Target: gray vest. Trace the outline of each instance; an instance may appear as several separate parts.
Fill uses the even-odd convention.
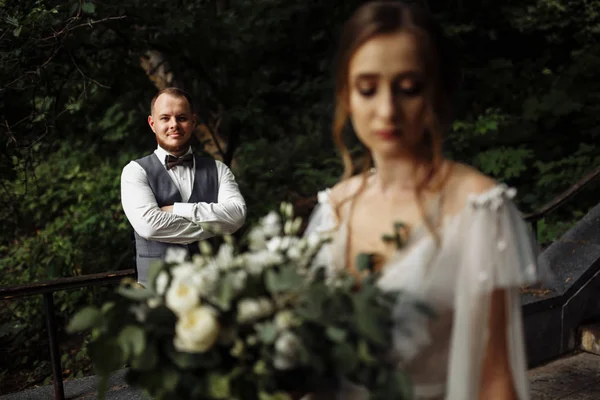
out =
[[[181,195],[162,163],[154,153],[135,161],[146,171],[149,186],[154,195],[159,207],[182,201]],[[205,158],[195,155],[195,171],[194,182],[191,195],[187,202],[192,203],[200,202],[217,203],[219,186],[216,164],[213,159]],[[168,247],[179,247],[187,249],[190,255],[198,253],[198,244],[180,245],[144,239],[134,231],[136,249],[137,281],[145,285],[148,283],[148,269],[152,262],[163,258]]]

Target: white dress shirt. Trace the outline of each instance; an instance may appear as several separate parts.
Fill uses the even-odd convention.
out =
[[[192,192],[195,174],[195,160],[192,168],[179,165],[167,171],[180,193],[183,202],[173,204],[173,212],[165,212],[161,210],[148,183],[146,172],[137,162],[132,161],[123,168],[121,179],[121,198],[124,211],[135,231],[143,238],[167,243],[188,244],[214,236],[213,232],[205,230],[198,223],[210,223],[215,226],[223,233],[233,233],[244,224],[246,216],[246,205],[231,170],[223,163],[216,160],[219,190],[217,203],[186,203]],[[165,166],[165,158],[169,153],[159,146],[154,153],[161,163]],[[190,148],[186,154],[192,152]]]

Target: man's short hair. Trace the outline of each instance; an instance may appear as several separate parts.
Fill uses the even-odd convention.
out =
[[[194,107],[193,102],[191,97],[188,93],[181,89],[174,87],[169,87],[159,91],[151,100],[151,114],[152,114],[155,103],[158,97],[163,94],[167,94],[177,98],[185,98],[189,104],[191,114],[195,113],[194,112]]]

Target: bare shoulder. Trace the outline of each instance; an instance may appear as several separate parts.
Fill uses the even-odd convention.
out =
[[[452,162],[452,169],[447,181],[445,190],[449,208],[451,213],[459,211],[466,203],[470,195],[477,195],[486,192],[499,185],[497,181],[474,168],[468,165],[456,162]]]

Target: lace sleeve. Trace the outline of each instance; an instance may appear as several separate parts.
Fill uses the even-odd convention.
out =
[[[504,289],[506,304],[506,325],[507,351],[514,384],[519,399],[529,399],[527,375],[527,366],[524,345],[520,297],[520,286],[537,282],[545,275],[536,265],[537,253],[533,238],[513,201],[516,191],[501,184],[485,193],[470,197],[461,217],[461,233],[462,242],[459,257],[459,265],[454,302],[454,313],[453,330],[451,339],[447,399],[469,399],[479,392],[482,362],[489,332],[489,323],[492,292],[497,289]]]

